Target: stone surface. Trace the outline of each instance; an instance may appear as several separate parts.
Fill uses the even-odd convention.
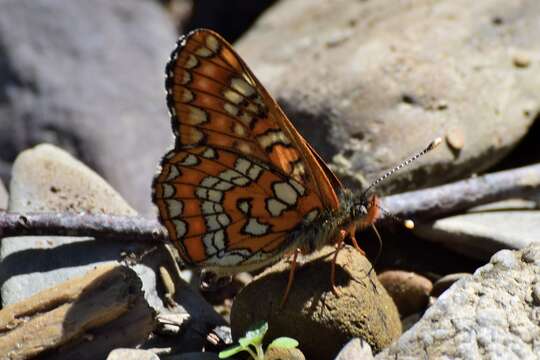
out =
[[[520,251],[503,250],[494,255],[488,264],[480,268],[470,277],[461,279],[442,295],[438,299],[426,312],[421,320],[401,337],[398,341],[376,356],[376,359],[417,358],[446,358],[477,359],[481,358],[514,359],[536,359],[540,351],[540,321],[540,246],[534,245]]]
[[[135,215],[136,213],[113,188],[91,170],[62,150],[51,145],[41,145],[21,153],[14,164],[10,187],[11,194],[7,211],[14,212],[74,212],[107,213],[119,215]],[[115,244],[110,242],[96,243],[90,238],[66,237],[28,237],[3,238],[1,244],[0,280],[3,306],[14,303],[44,289],[66,280],[71,277],[84,274],[97,263],[119,258],[121,252],[128,244]]]
[[[282,336],[291,337],[299,341],[299,348],[308,359],[329,359],[334,357],[350,338],[360,337],[366,340],[375,351],[379,351],[398,337],[402,331],[398,312],[393,302],[377,279],[373,271],[367,275],[372,265],[359,252],[347,246],[338,254],[336,272],[336,283],[340,296],[336,297],[331,291],[329,277],[334,248],[330,246],[307,257],[304,264],[298,267],[286,304],[280,308],[289,273],[288,263],[284,260],[265,271],[240,291],[235,300],[231,313],[231,326],[234,338],[242,337],[248,328],[259,321],[268,321],[269,329],[265,337],[266,341]]]
[[[520,249],[540,241],[540,211],[534,210],[536,204],[531,201],[510,200],[472,209],[467,213],[440,219],[428,224],[419,224],[414,231],[419,236],[428,240],[437,242],[459,253],[478,259],[485,260],[501,249]]]
[[[359,338],[354,338],[347,343],[339,353],[334,360],[369,360],[373,359],[373,355],[370,347],[368,343]]]
[[[1,179],[0,180],[0,211],[6,210],[7,208],[8,203],[9,195]]]
[[[438,135],[447,138],[447,143],[388,180],[386,191],[402,190],[444,182],[486,169],[507,154],[526,132],[540,108],[540,42],[536,41],[540,28],[540,2],[533,0],[518,2],[495,0],[472,2],[466,0],[360,1],[341,0],[332,2],[305,0],[286,0],[278,3],[263,15],[237,45],[237,49],[257,76],[284,107],[294,123],[326,160],[341,158],[338,171],[354,179],[360,175],[371,178],[418,150]],[[515,66],[515,54],[527,54],[528,67]]]
[[[305,360],[306,358],[300,350],[296,348],[276,348],[272,347],[272,348],[266,350],[265,353],[264,360]]]
[[[411,314],[423,311],[428,304],[429,299],[429,295],[433,286],[431,281],[423,276],[415,273],[398,270],[389,270],[379,274],[378,279],[385,288],[394,301],[402,318]]]
[[[45,211],[95,212],[122,215],[135,215],[134,210],[102,179],[83,164],[58,148],[48,145],[42,145],[21,153],[14,165],[11,188],[12,195],[9,210],[14,212]],[[1,239],[0,281],[3,305],[14,303],[44,289],[75,276],[81,275],[97,264],[122,261],[122,253],[141,253],[148,248],[148,244],[129,242],[115,242],[83,237],[26,236]],[[224,325],[224,321],[202,297],[180,278],[168,253],[163,247],[159,247],[132,267],[142,280],[145,297],[150,305],[159,313],[188,313],[190,320],[189,326],[181,331],[181,335],[173,337],[167,346],[188,351],[200,350],[204,344],[206,331],[216,325]],[[159,275],[159,267],[166,267],[173,285],[166,285]],[[170,306],[171,299],[177,306]]]
[[[431,291],[430,295],[436,297],[440,296],[443,292],[447,290],[449,287],[462,278],[472,276],[468,273],[455,273],[453,274],[449,274],[442,277],[435,282]]]
[[[0,85],[0,174],[5,181],[9,176],[11,163],[20,151],[43,142],[56,144],[85,162],[101,174],[137,209],[147,214],[151,212],[150,189],[151,179],[160,158],[172,143],[172,137],[163,88],[163,69],[176,38],[173,27],[164,10],[154,1],[128,1],[64,2],[52,0],[9,0],[3,2],[0,16],[0,63],[2,74]]]
[[[11,185],[11,195],[9,199],[9,209],[13,212],[78,212],[83,211],[96,214],[107,214],[133,216],[137,214],[109,184],[93,171],[61,149],[49,144],[42,144],[20,153],[13,167]]]
[[[108,356],[106,360],[159,360],[159,357],[154,353],[150,351],[146,350],[121,348],[111,351]]]

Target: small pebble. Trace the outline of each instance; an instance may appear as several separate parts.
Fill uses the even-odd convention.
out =
[[[423,311],[427,306],[429,299],[429,295],[432,289],[432,282],[428,279],[416,273],[398,270],[384,271],[378,276],[379,280],[383,285],[393,299],[400,313],[401,317],[405,317],[411,314]]]
[[[457,127],[453,127],[448,130],[446,134],[446,141],[447,143],[452,149],[457,150],[461,150],[464,146],[465,137],[464,133],[462,129]]]
[[[520,52],[517,53],[513,55],[513,63],[515,67],[521,68],[525,68],[529,66],[531,62],[530,58],[527,54]]]
[[[303,353],[299,349],[295,348],[288,349],[275,347],[266,350],[264,358],[266,360],[304,360],[306,359]]]

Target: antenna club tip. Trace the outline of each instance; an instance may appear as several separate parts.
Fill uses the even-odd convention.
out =
[[[437,137],[432,141],[428,147],[430,150],[433,149],[441,144],[443,140],[442,139],[441,137]]]
[[[410,219],[406,219],[408,220],[404,220],[403,224],[405,227],[406,228],[410,230],[414,229],[415,226],[413,221]]]

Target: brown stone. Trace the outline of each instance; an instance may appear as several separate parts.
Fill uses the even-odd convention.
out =
[[[422,276],[415,273],[397,270],[389,270],[378,275],[379,280],[393,299],[398,309],[401,316],[404,317],[423,310],[427,307],[429,300],[429,295],[433,286],[430,280]]]
[[[329,359],[334,357],[351,338],[358,337],[365,339],[376,353],[387,346],[401,334],[401,325],[398,312],[392,300],[377,279],[368,260],[357,251],[347,246],[339,253],[336,270],[336,284],[340,294],[338,298],[332,293],[329,278],[334,247],[327,247],[305,258],[305,262],[297,269],[294,282],[285,305],[280,309],[280,303],[286,287],[289,271],[289,264],[285,260],[268,269],[256,278],[237,295],[231,313],[231,325],[234,337],[243,336],[246,330],[255,323],[262,320],[268,321],[269,329],[264,341],[269,342],[277,337],[284,336],[292,337],[300,342],[299,348],[308,359]]]

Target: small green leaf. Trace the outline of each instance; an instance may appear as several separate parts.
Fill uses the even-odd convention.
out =
[[[281,337],[274,339],[270,345],[269,344],[268,348],[272,347],[283,348],[287,349],[290,348],[295,348],[299,345],[298,341],[292,338],[288,337]]]
[[[269,323],[265,322],[258,323],[247,331],[244,337],[240,338],[238,341],[241,346],[246,347],[251,344],[256,345],[261,344],[265,334],[268,330],[268,324]]]
[[[229,357],[239,352],[244,350],[244,347],[242,346],[235,346],[224,350],[219,353],[218,356],[220,359],[224,359]]]

